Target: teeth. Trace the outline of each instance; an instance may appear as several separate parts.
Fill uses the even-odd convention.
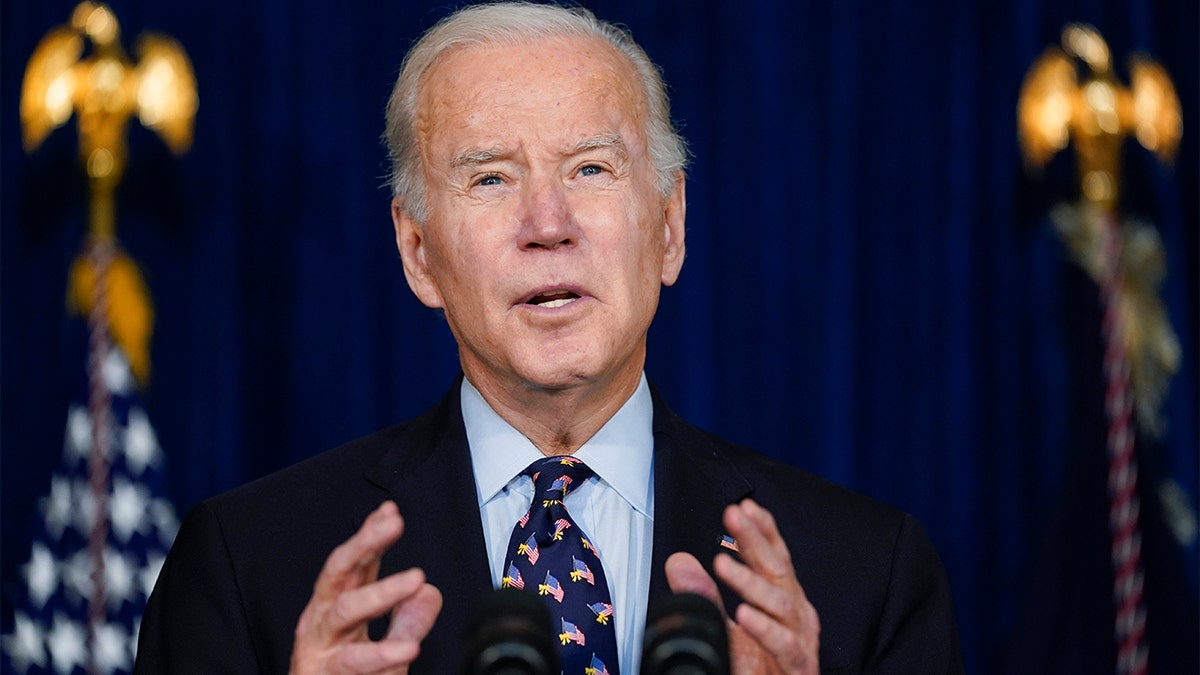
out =
[[[564,306],[569,303],[574,301],[577,298],[562,298],[545,302],[540,304],[541,307],[550,308],[556,308]]]

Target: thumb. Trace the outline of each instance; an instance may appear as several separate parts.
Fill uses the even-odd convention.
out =
[[[677,552],[669,556],[665,564],[665,569],[668,585],[674,593],[690,593],[702,596],[712,602],[720,611],[722,615],[728,619],[717,584],[693,555],[685,552]]]

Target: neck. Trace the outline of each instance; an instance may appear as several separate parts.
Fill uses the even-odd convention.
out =
[[[604,425],[630,398],[640,382],[642,369],[640,363],[617,376],[604,381],[563,388],[549,388],[525,382],[505,383],[483,373],[466,372],[467,378],[497,414],[525,436],[546,456],[572,455]]]

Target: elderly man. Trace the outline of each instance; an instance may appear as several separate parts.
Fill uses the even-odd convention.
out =
[[[392,215],[406,279],[422,303],[442,310],[458,344],[463,376],[435,409],[407,424],[388,429],[200,505],[187,518],[147,608],[139,646],[139,671],[347,673],[456,671],[469,606],[492,586],[539,587],[561,630],[564,672],[637,672],[647,607],[674,590],[703,594],[726,611],[734,673],[958,672],[961,668],[948,588],[939,560],[917,522],[903,514],[699,431],[672,414],[643,376],[647,335],[662,285],[676,282],[685,256],[685,148],[670,122],[664,87],[656,68],[626,33],[582,11],[527,4],[490,4],[462,9],[427,32],[405,60],[388,109],[387,135],[394,167]],[[596,621],[569,618],[564,598],[585,592]],[[567,571],[551,573],[547,560],[571,546]]]

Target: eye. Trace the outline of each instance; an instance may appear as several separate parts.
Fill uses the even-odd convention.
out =
[[[580,168],[579,173],[582,176],[594,176],[599,175],[604,172],[604,168],[598,165],[592,164],[588,164]]]
[[[478,179],[475,184],[481,186],[497,186],[502,184],[503,182],[502,178],[497,174],[487,174]]]

